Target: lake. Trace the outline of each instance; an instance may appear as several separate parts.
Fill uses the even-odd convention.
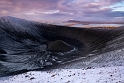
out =
[[[71,27],[117,27],[124,26],[124,24],[92,24],[86,25],[80,24],[76,24]]]

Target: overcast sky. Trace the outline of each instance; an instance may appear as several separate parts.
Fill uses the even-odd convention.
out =
[[[0,0],[0,17],[3,16],[10,16],[22,18],[30,20],[39,20],[56,21],[66,21],[72,19],[82,21],[124,21],[124,0]]]

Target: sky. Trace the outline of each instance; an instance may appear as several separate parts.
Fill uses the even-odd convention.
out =
[[[87,21],[116,21],[118,22],[123,21],[124,23],[124,0],[0,0],[0,17],[5,16],[11,16],[25,19],[39,21],[65,21],[70,20]]]

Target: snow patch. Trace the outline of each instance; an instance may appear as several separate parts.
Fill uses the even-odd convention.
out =
[[[33,71],[18,75],[7,77],[5,77],[1,78],[0,83],[123,83],[124,81],[124,67],[122,66],[118,66],[116,67],[107,67],[91,69],[57,69],[49,71]]]

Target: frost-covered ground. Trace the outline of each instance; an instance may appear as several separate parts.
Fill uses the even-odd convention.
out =
[[[14,77],[1,78],[1,79],[0,83],[124,83],[124,68],[123,66],[120,66],[116,67],[107,67],[91,69],[58,69],[50,71],[42,71],[44,72],[36,71],[28,72],[23,74],[12,76]]]
[[[32,71],[25,73],[13,76],[5,77],[0,78],[0,83],[124,83],[124,50],[122,49],[120,50],[118,50],[114,51],[99,55],[99,57],[97,56],[90,59],[85,62],[80,61],[82,60],[73,63],[61,66],[57,69],[53,69],[44,71]]]

